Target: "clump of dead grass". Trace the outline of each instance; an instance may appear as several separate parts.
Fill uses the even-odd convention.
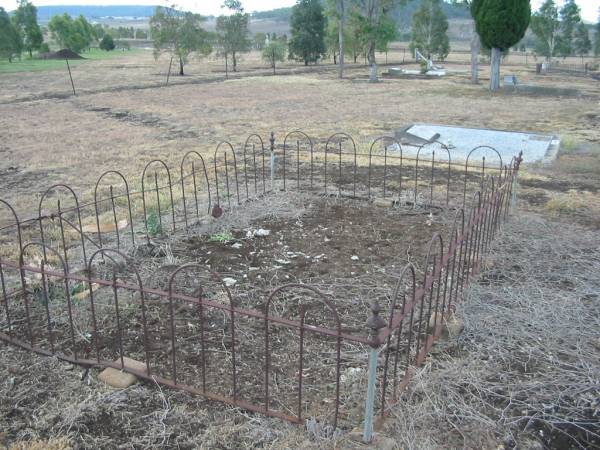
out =
[[[402,408],[397,410],[390,425],[406,449],[425,449],[446,447],[493,448],[589,448],[600,446],[600,363],[596,343],[600,324],[600,307],[598,303],[600,258],[595,234],[574,227],[549,223],[542,219],[527,217],[510,224],[496,243],[498,265],[483,275],[479,283],[474,285],[462,309],[467,327],[456,347],[449,349],[454,357],[439,355],[422,369],[416,377]]]
[[[555,193],[545,206],[546,211],[554,215],[569,215],[589,208],[600,209],[600,199],[597,194],[592,193],[588,191],[582,191],[571,189],[564,193]]]

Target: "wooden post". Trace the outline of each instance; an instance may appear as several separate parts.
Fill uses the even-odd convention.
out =
[[[72,76],[70,68],[68,61],[68,59],[65,59],[67,66],[70,79],[71,85],[72,85],[73,95],[76,95],[76,93]]]
[[[171,57],[169,66],[168,71],[166,83],[167,87],[168,86],[169,78],[170,78],[170,74],[172,65],[173,57]]]

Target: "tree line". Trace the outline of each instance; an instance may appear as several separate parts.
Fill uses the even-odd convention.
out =
[[[531,28],[536,37],[535,49],[536,53],[549,59],[556,56],[563,57],[574,55],[581,56],[589,54],[592,49],[592,42],[589,36],[589,30],[582,20],[580,14],[581,10],[574,0],[567,0],[559,10],[554,0],[546,0],[537,12],[532,15]],[[595,57],[600,55],[600,19],[596,31],[594,50]]]
[[[88,22],[84,16],[74,18],[67,14],[53,16],[49,22],[47,28],[43,28],[38,24],[37,9],[29,0],[19,0],[18,7],[11,16],[0,6],[0,58],[7,59],[11,62],[16,58],[20,58],[23,52],[29,53],[29,57],[33,57],[33,52],[49,52],[49,45],[44,40],[44,34],[49,33],[53,41],[61,48],[66,48],[78,53],[96,44],[103,50],[112,50],[118,48],[130,48],[126,41],[120,40],[130,38],[147,39],[147,31],[123,27],[113,28]]]
[[[224,0],[223,14],[216,18],[216,30],[213,34],[203,28],[206,18],[200,15],[167,7],[157,7],[150,21],[149,32],[123,27],[111,29],[98,24],[92,25],[82,16],[73,18],[67,14],[52,17],[48,25],[48,31],[59,46],[79,52],[98,42],[101,49],[110,50],[127,44],[121,39],[148,38],[153,39],[155,56],[166,52],[178,63],[180,76],[184,74],[184,66],[191,54],[207,55],[213,52],[224,58],[226,71],[236,71],[240,55],[254,49],[261,51],[263,59],[275,70],[277,63],[289,59],[309,65],[318,63],[324,56],[331,55],[338,66],[340,79],[344,76],[345,58],[351,58],[355,64],[360,56],[368,62],[370,81],[378,79],[376,52],[387,52],[389,44],[398,38],[398,18],[403,8],[413,0],[298,0],[289,13],[291,36],[259,33],[252,37],[249,31],[250,15],[244,9],[240,0]],[[585,55],[593,49],[596,56],[600,55],[600,21],[592,44],[587,26],[581,21],[580,10],[574,0],[567,0],[559,10],[553,0],[546,0],[538,12],[532,15],[529,0],[452,0],[470,13],[476,25],[472,41],[472,81],[477,82],[477,56],[482,45],[484,51],[490,54],[491,74],[490,89],[499,88],[499,67],[502,56],[513,46],[522,47],[526,31],[530,27],[536,37],[535,48],[537,54],[550,58],[554,56]],[[444,60],[450,52],[447,14],[448,4],[441,0],[420,0],[412,15],[410,47],[428,58]],[[19,0],[18,8],[11,17],[0,7],[0,57],[11,59],[25,51],[31,56],[33,51],[47,51],[43,31],[38,24],[36,7],[27,0]],[[285,8],[277,13],[283,16],[289,14]]]
[[[150,32],[154,40],[155,54],[168,53],[178,62],[180,75],[184,74],[185,63],[191,54],[208,55],[214,51],[225,60],[226,70],[236,71],[240,54],[256,49],[261,51],[264,59],[275,69],[276,63],[288,59],[301,62],[306,65],[318,63],[324,56],[331,54],[340,69],[340,78],[344,75],[344,56],[349,56],[356,62],[359,56],[365,56],[371,67],[371,79],[377,80],[376,51],[386,52],[391,41],[397,38],[397,25],[390,12],[401,4],[393,0],[326,0],[324,6],[320,0],[298,0],[290,15],[290,36],[258,33],[251,39],[249,31],[250,14],[246,13],[239,0],[225,0],[223,7],[226,13],[216,18],[216,33],[209,33],[202,26],[206,19],[200,15],[159,6],[150,22]],[[442,9],[442,0],[424,0],[416,13],[413,21],[416,29],[413,33],[414,45],[429,54],[435,54],[441,59],[445,58],[450,50],[447,33],[448,21]],[[429,31],[433,25],[434,32]]]

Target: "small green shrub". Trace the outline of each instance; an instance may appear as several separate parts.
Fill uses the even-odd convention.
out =
[[[160,218],[157,212],[153,209],[148,211],[146,222],[147,226],[147,230],[150,236],[156,236],[163,233],[161,222]]]
[[[231,232],[227,231],[223,231],[225,232],[220,232],[213,235],[209,238],[209,241],[212,242],[226,243],[231,241],[235,238],[234,237]]]

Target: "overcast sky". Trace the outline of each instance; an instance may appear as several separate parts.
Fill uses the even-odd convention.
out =
[[[62,5],[71,4],[82,5],[87,4],[91,5],[132,4],[150,5],[154,4],[167,5],[175,3],[182,8],[188,10],[206,15],[220,15],[223,0],[176,0],[167,2],[160,0],[154,2],[150,0],[33,0],[33,3],[38,6],[47,5]],[[247,12],[270,10],[275,8],[294,5],[295,0],[241,0]],[[591,22],[596,22],[598,18],[598,11],[600,4],[598,0],[577,0],[577,4],[582,8],[582,15],[585,20]],[[16,8],[17,0],[0,0],[0,5],[9,11]],[[535,10],[541,4],[543,0],[532,0],[532,5]],[[556,0],[559,5],[563,3],[563,0]]]

